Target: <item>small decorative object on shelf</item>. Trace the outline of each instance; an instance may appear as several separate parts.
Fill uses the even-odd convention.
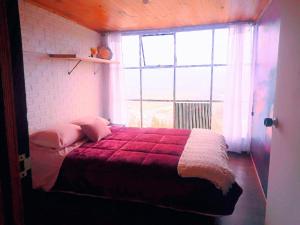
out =
[[[112,59],[113,54],[112,53],[112,52],[109,47],[108,47],[102,46],[104,47],[98,47],[97,51],[98,49],[98,52],[97,57],[100,58],[109,60]]]
[[[98,53],[97,48],[90,48],[91,53],[90,57],[96,57],[97,55],[97,51]]]

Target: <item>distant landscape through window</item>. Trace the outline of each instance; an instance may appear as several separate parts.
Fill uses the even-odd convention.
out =
[[[122,36],[123,71],[125,80],[124,85],[126,95],[127,107],[127,125],[137,127],[167,127],[169,128],[183,126],[179,128],[190,128],[203,125],[182,125],[183,117],[191,118],[190,120],[201,120],[206,124],[204,128],[208,128],[222,133],[223,117],[224,85],[226,80],[227,67],[228,28],[224,26],[223,28],[205,29],[190,31],[171,32],[160,34],[131,34]],[[194,121],[193,124],[198,124],[198,123]]]

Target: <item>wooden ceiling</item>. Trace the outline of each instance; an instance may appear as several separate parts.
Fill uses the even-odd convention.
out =
[[[45,9],[53,12],[59,15],[72,20],[84,26],[96,31],[124,31],[133,30],[156,29],[198,25],[215,24],[243,21],[256,21],[265,8],[268,4],[270,0],[27,0]]]

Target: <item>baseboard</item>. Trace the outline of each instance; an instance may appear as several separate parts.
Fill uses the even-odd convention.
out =
[[[265,195],[263,187],[259,176],[258,173],[256,166],[254,162],[253,157],[251,151],[250,152],[250,156],[252,163],[254,167],[255,173],[258,180],[261,191],[263,195],[265,202],[266,200],[266,195]]]

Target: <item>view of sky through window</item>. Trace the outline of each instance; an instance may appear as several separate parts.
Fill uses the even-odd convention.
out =
[[[126,35],[122,36],[122,58],[125,78],[124,87],[126,95],[128,111],[127,120],[127,126],[150,127],[174,127],[175,104],[182,102],[202,104],[201,103],[210,104],[211,108],[211,129],[222,133],[223,119],[223,106],[225,86],[227,78],[227,73],[229,37],[229,30],[227,26],[223,28],[205,29],[186,31],[179,31],[156,35],[150,34]],[[250,64],[251,48],[244,55],[246,62],[248,58],[250,69]],[[250,34],[245,44],[250,46],[251,36]]]

